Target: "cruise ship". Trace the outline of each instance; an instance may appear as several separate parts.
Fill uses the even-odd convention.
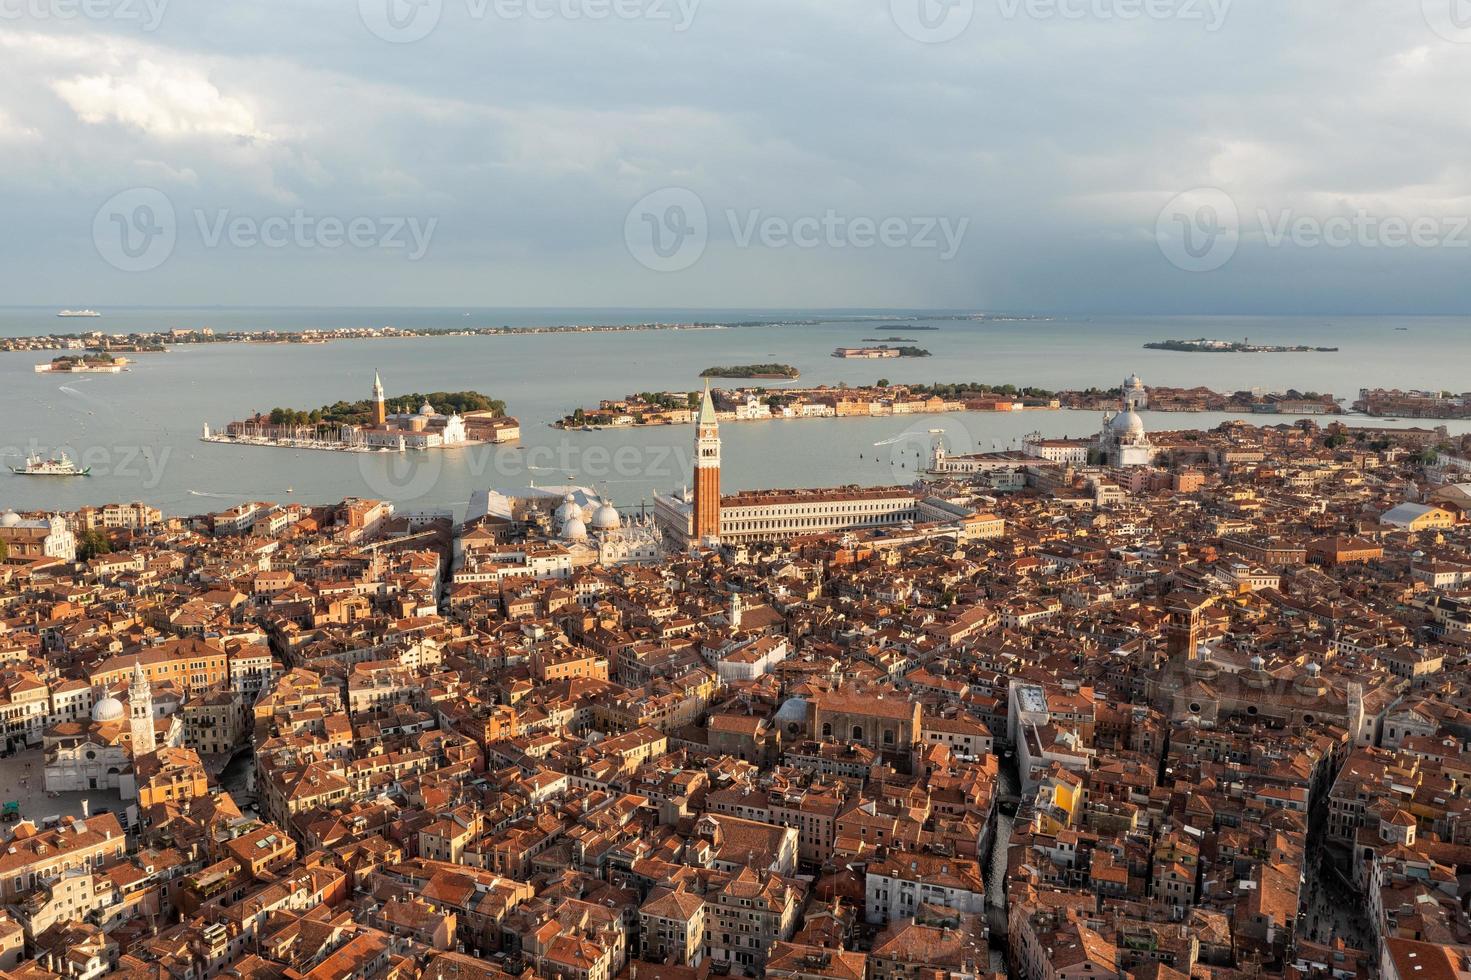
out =
[[[101,317],[100,313],[94,310],[88,309],[81,310],[60,310],[56,316],[64,318],[73,318],[77,317],[90,318]]]
[[[79,469],[64,451],[56,458],[47,459],[37,455],[28,456],[24,467],[10,467],[13,474],[29,476],[90,476],[90,467]]]

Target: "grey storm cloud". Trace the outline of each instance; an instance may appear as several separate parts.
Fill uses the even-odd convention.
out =
[[[1459,312],[1468,308],[1468,114],[1454,97],[1471,79],[1471,25],[1448,0],[1038,0],[290,0],[0,0],[0,209],[0,288],[11,303],[68,302],[82,280],[90,303],[723,307],[881,306],[1099,312]]]

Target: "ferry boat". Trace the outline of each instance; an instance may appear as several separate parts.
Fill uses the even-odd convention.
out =
[[[79,469],[64,452],[58,458],[46,459],[38,455],[28,456],[24,467],[9,467],[15,475],[38,476],[90,476],[90,467]]]
[[[56,316],[63,318],[74,318],[78,317],[91,318],[96,318],[102,316],[99,312],[90,309],[76,310],[68,310],[60,310]]]

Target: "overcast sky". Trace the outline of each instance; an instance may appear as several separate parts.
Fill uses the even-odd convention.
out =
[[[0,304],[768,307],[908,307],[1079,312],[1466,312],[1471,309],[1471,140],[1471,2],[1463,0],[706,0],[167,0],[0,0]]]

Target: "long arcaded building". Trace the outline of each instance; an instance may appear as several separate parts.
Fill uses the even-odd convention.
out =
[[[670,495],[655,496],[655,520],[668,546],[682,551],[692,543],[731,543],[784,540],[803,535],[872,527],[897,526],[917,520],[919,496],[912,488],[900,487],[810,489],[745,491],[729,495],[719,494],[720,442],[714,408],[707,390],[697,424],[695,486]]]

